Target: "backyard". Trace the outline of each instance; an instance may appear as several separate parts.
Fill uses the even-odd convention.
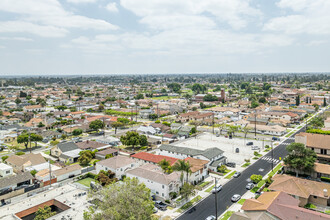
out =
[[[92,178],[89,177],[82,179],[76,182],[83,185],[87,187],[90,187],[90,183],[93,181],[96,181]]]

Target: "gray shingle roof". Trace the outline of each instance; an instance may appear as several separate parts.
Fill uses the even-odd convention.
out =
[[[63,142],[61,143],[60,143],[56,146],[63,152],[61,153],[77,149],[79,149],[77,145],[73,142]]]
[[[30,172],[25,172],[23,173],[19,173],[16,175],[8,176],[0,179],[0,189],[2,189],[8,186],[14,185],[25,181],[33,179],[33,177]]]
[[[180,147],[172,145],[163,144],[158,148],[161,150],[165,150],[171,152],[180,153],[182,154],[194,156],[201,155],[209,159],[211,159],[219,155],[221,155],[225,152],[218,148],[210,148],[205,150],[201,150],[184,147]]]

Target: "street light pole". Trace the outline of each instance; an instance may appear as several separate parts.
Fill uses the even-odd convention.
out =
[[[273,162],[274,157],[273,150],[273,139],[271,142],[271,147],[272,151],[271,149],[272,153],[272,163],[271,161],[272,167],[272,172],[273,170],[274,165]]]

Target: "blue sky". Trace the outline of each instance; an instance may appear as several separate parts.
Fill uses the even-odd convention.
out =
[[[324,0],[208,0],[85,0],[0,0],[0,74],[41,74],[54,75],[58,74],[155,73],[181,73],[270,72],[326,72],[330,70],[329,54],[330,48],[330,0]]]

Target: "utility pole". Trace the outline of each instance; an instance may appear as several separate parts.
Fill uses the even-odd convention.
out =
[[[214,113],[212,113],[212,132],[214,136]]]
[[[31,134],[29,130],[29,141],[30,149],[30,153],[32,153],[31,144]]]
[[[257,125],[256,116],[256,109],[255,112],[255,140],[256,138],[256,123]]]
[[[218,216],[217,209],[217,192],[216,188],[217,184],[217,178],[215,177],[214,176],[215,180],[215,188],[214,186],[215,192],[215,214],[216,220]]]

